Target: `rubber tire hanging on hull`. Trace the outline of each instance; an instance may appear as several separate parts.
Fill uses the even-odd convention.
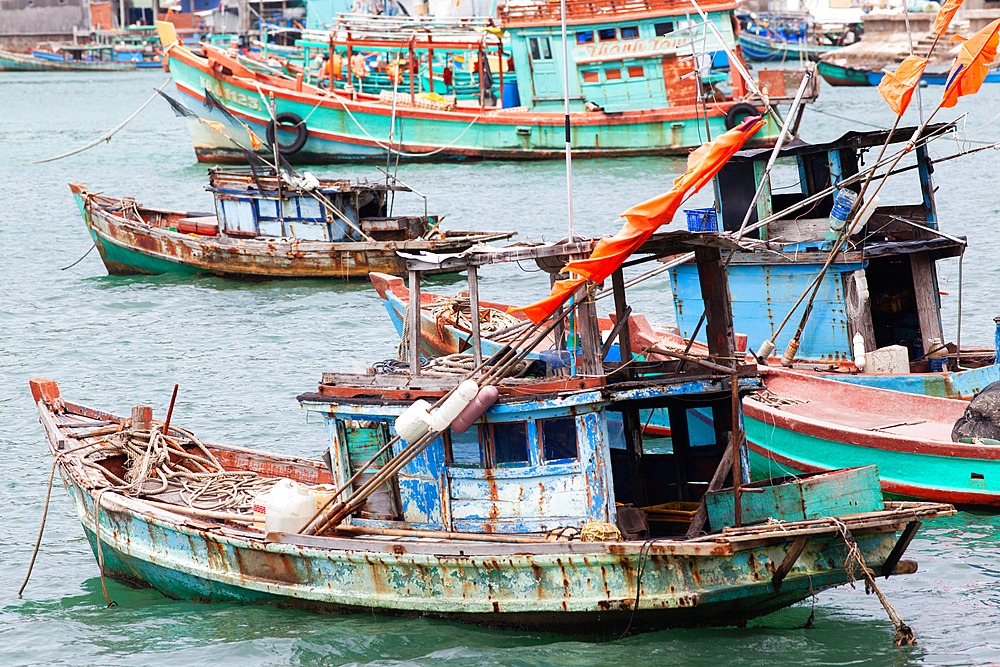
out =
[[[291,155],[299,151],[304,145],[308,137],[308,130],[302,118],[295,114],[290,112],[283,112],[276,115],[276,120],[279,125],[294,125],[296,134],[295,139],[289,144],[277,143],[278,150],[283,155]],[[276,142],[276,136],[275,121],[273,120],[268,123],[266,130],[266,137],[269,144],[273,146]]]
[[[761,115],[761,112],[751,104],[743,102],[732,105],[727,112],[725,119],[725,126],[729,131],[741,123],[744,119],[748,117]],[[269,134],[269,141],[271,135]]]

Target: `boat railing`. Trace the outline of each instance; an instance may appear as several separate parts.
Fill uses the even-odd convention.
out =
[[[565,3],[567,20],[591,20],[595,22],[614,20],[620,16],[625,17],[642,14],[682,14],[690,12],[692,8],[689,0],[627,0],[616,2],[606,2],[595,0],[567,0]],[[511,24],[558,21],[561,19],[561,4],[558,0],[535,4],[506,4],[497,8],[502,24],[506,27]],[[710,11],[731,10],[736,7],[736,2],[722,2],[705,8]]]

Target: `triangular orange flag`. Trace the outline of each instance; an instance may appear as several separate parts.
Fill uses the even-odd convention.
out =
[[[988,25],[963,44],[947,79],[941,106],[947,108],[955,106],[959,97],[976,93],[984,81],[997,54],[998,41],[1000,41],[1000,18]]]
[[[906,109],[923,72],[929,61],[925,58],[911,55],[904,59],[894,72],[886,72],[878,88],[879,92],[897,116],[902,116]]]
[[[623,213],[626,223],[618,234],[599,240],[589,258],[568,263],[564,269],[578,275],[570,279],[556,282],[549,297],[524,308],[511,308],[509,312],[522,312],[534,322],[539,322],[551,314],[581,285],[588,280],[600,282],[605,280],[661,226],[670,222],[689,191],[696,192],[714,177],[731,156],[741,148],[745,141],[767,123],[760,117],[753,117],[692,152],[689,157],[687,171],[675,180],[671,189],[664,194],[632,207]]]
[[[933,28],[932,33],[943,36],[947,30],[956,12],[964,0],[948,0],[940,9],[937,15]]]

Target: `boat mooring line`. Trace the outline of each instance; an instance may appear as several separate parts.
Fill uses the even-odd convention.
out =
[[[97,145],[102,141],[110,141],[111,137],[119,131],[133,119],[156,98],[159,93],[172,79],[172,77],[167,79],[142,106],[120,124],[97,139],[75,150],[50,158],[22,163],[22,165],[29,164],[39,164],[53,161],[77,154]]]
[[[42,519],[36,543],[25,578],[18,592],[18,597],[22,594],[29,581],[32,571],[40,546],[46,521],[48,511],[55,472],[60,457],[57,453],[54,457],[49,479]]]
[[[71,264],[67,266],[60,269],[62,272],[74,266],[80,262],[97,246],[95,242],[86,252],[86,253],[77,260]]]

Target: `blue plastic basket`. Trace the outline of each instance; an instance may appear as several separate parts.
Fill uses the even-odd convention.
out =
[[[687,216],[687,226],[689,231],[695,232],[718,231],[716,210],[713,208],[703,208],[701,209],[684,209]]]

